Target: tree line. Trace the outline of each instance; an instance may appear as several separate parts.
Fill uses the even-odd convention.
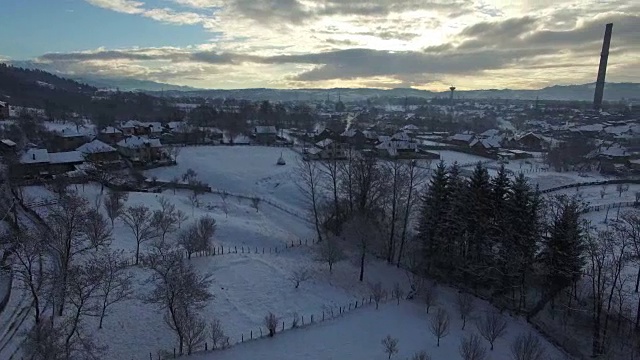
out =
[[[425,295],[419,276],[447,283],[488,299],[501,309],[508,309],[532,319],[542,312],[562,313],[566,325],[566,316],[571,316],[580,335],[591,336],[593,356],[598,356],[611,351],[639,351],[639,344],[628,342],[628,332],[621,331],[621,319],[627,314],[636,314],[632,333],[637,334],[640,322],[640,311],[632,310],[631,281],[635,282],[635,292],[640,286],[640,216],[637,210],[617,215],[617,219],[608,219],[604,230],[594,228],[581,217],[586,204],[577,198],[565,196],[543,198],[538,190],[521,174],[513,179],[502,166],[494,177],[479,163],[468,177],[463,176],[458,164],[447,166],[441,161],[428,177],[426,170],[429,166],[412,160],[381,160],[350,152],[346,160],[300,161],[297,168],[300,188],[307,201],[320,245],[318,258],[331,267],[345,257],[341,249],[349,248],[357,254],[360,268],[357,278],[364,282],[367,256],[373,255],[410,270],[411,290],[407,296]],[[639,270],[633,280],[623,277],[633,265]],[[588,328],[577,320],[589,313]]]

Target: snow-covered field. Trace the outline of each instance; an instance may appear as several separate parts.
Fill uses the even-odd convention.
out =
[[[203,311],[202,316],[208,321],[219,318],[232,343],[248,337],[251,330],[258,335],[265,315],[271,311],[287,323],[288,328],[295,311],[307,319],[312,314],[318,319],[322,312],[337,306],[343,306],[369,296],[368,283],[380,281],[388,291],[396,281],[408,291],[407,278],[403,271],[377,260],[367,260],[364,284],[357,281],[357,260],[352,258],[336,265],[331,276],[326,266],[315,261],[312,246],[283,249],[280,253],[234,254],[189,259],[198,271],[211,274],[214,280],[210,290],[215,297]],[[429,316],[420,300],[384,304],[377,311],[371,306],[355,310],[335,319],[279,334],[273,339],[263,339],[238,345],[224,351],[196,354],[193,359],[235,359],[242,360],[265,359],[385,359],[380,340],[387,335],[399,338],[400,353],[394,358],[405,359],[418,350],[425,350],[436,359],[460,359],[458,348],[461,336],[476,331],[472,320],[463,333],[455,307],[455,290],[441,286],[439,306],[445,307],[451,317],[451,332],[437,348],[435,338],[428,330]],[[296,209],[303,215],[306,208],[295,183],[294,166],[299,155],[288,149],[261,147],[203,147],[184,147],[178,157],[178,166],[148,170],[145,175],[169,181],[192,167],[199,175],[199,179],[216,189],[263,197]],[[218,221],[213,244],[229,247],[282,247],[289,242],[313,238],[313,230],[308,222],[262,202],[258,212],[251,206],[250,201],[231,197],[227,199],[228,217],[223,210],[222,197],[212,194],[201,195],[201,206],[193,209],[187,198],[189,192],[168,190],[161,194],[145,193],[130,193],[127,205],[145,204],[152,209],[160,208],[157,199],[162,195],[193,219],[208,214]],[[154,358],[159,350],[172,350],[176,341],[158,309],[136,298],[114,306],[102,329],[97,330],[97,319],[89,319],[86,325],[101,343],[110,346],[104,359],[148,359],[151,352]],[[490,357],[495,360],[508,359],[509,343],[516,335],[532,330],[521,318],[509,318],[507,337],[498,341]],[[136,241],[120,220],[115,225],[113,247],[133,253]],[[151,285],[144,282],[149,276],[148,270],[131,266],[140,294],[147,292]],[[289,279],[300,266],[309,269],[313,277],[296,289]],[[100,193],[100,186],[78,184],[77,188],[92,204]],[[23,191],[34,200],[54,196],[43,187],[28,187]],[[443,151],[444,161],[471,162],[479,159],[469,155]],[[561,352],[545,341],[549,360],[561,359]],[[490,305],[478,300],[478,314],[492,309]],[[287,163],[279,167],[276,162],[281,152]]]

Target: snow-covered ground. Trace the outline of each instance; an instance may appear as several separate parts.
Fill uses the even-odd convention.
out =
[[[149,177],[155,176],[160,180],[169,180],[186,172],[188,168],[196,171],[199,179],[215,189],[224,190],[234,193],[262,196],[298,209],[304,209],[306,205],[300,200],[299,191],[295,182],[295,173],[296,163],[301,156],[290,149],[286,148],[251,146],[200,146],[182,148],[177,158],[177,165],[173,167],[159,168],[146,171],[145,175]],[[281,155],[287,163],[283,167],[275,163]]]
[[[407,290],[407,278],[403,271],[377,260],[367,260],[364,283],[357,282],[358,268],[355,257],[336,265],[331,276],[325,265],[315,261],[312,246],[283,249],[280,253],[235,254],[189,259],[198,271],[213,275],[213,283],[210,290],[215,297],[201,314],[207,322],[219,317],[233,344],[249,336],[250,330],[258,334],[265,315],[271,311],[290,325],[294,312],[308,319],[312,313],[317,319],[332,307],[343,306],[369,296],[368,283],[381,281],[385,289],[390,290],[394,282],[398,282]],[[451,332],[437,348],[434,336],[428,331],[428,315],[419,300],[385,304],[377,311],[371,306],[356,310],[336,319],[279,334],[273,339],[264,339],[238,345],[226,351],[193,355],[194,359],[367,359],[384,359],[381,341],[387,334],[399,338],[400,353],[394,358],[405,359],[418,350],[425,350],[436,359],[459,359],[458,348],[461,336],[476,331],[471,321],[463,333],[454,307],[456,290],[440,287],[440,306],[446,308],[451,317]],[[295,209],[303,216],[306,210],[295,182],[295,163],[299,156],[288,148],[205,146],[183,148],[178,157],[178,166],[148,170],[145,175],[168,181],[191,168],[196,171],[200,180],[217,189],[261,197]],[[213,216],[218,222],[213,244],[229,247],[282,247],[289,242],[313,238],[313,229],[308,222],[263,202],[256,212],[249,200],[230,197],[226,200],[228,215],[224,212],[222,198],[214,194],[201,195],[199,207],[193,209],[187,198],[190,192],[169,190],[162,193],[129,193],[128,205],[144,204],[153,209],[159,208],[158,199],[162,195],[193,219],[205,215]],[[102,329],[97,330],[97,319],[90,318],[86,325],[101,343],[110,346],[104,359],[148,359],[151,352],[154,358],[159,350],[172,350],[176,343],[174,335],[164,322],[160,311],[136,298],[114,306]],[[530,327],[521,319],[509,318],[508,335],[496,343],[491,359],[508,359],[509,341],[520,333],[530,331]],[[132,255],[135,248],[134,238],[120,220],[115,223],[113,248],[123,249]],[[313,277],[296,290],[289,279],[300,266],[309,269]],[[144,282],[149,277],[149,271],[131,266],[140,295],[148,291],[151,285]],[[466,154],[442,151],[444,161],[467,163],[484,159]],[[24,188],[24,193],[34,200],[54,197],[46,188],[36,186]],[[93,204],[101,189],[97,185],[73,186]],[[545,341],[550,360],[560,358],[560,352]],[[490,305],[478,300],[479,314],[490,309]],[[281,152],[287,164],[283,167],[275,164]],[[39,212],[46,216],[46,208],[37,208]]]

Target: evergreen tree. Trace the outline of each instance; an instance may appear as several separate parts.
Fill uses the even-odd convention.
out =
[[[442,261],[443,243],[443,225],[446,220],[446,214],[441,210],[447,208],[448,202],[448,173],[444,162],[440,162],[431,178],[429,187],[426,192],[422,197],[422,205],[419,223],[417,231],[422,253],[423,264],[422,268],[427,274],[432,271],[434,266],[439,267],[439,261]]]
[[[490,177],[486,168],[479,162],[475,168],[469,180],[468,191],[466,202],[468,211],[467,222],[468,251],[464,257],[466,265],[466,282],[473,279],[478,281],[472,281],[477,285],[479,281],[482,281],[484,271],[491,265],[493,256],[492,251],[493,247],[488,236],[489,225],[491,217],[491,203],[492,195]]]
[[[551,224],[544,245],[541,261],[544,270],[543,275],[547,289],[547,299],[552,300],[558,292],[569,286],[579,278],[585,262],[584,253],[585,253],[584,232],[580,222],[581,206],[580,202],[575,198],[559,197],[557,211]]]
[[[508,207],[508,199],[511,194],[510,180],[503,164],[499,170],[497,176],[491,180],[491,218],[489,232],[489,239],[491,243],[497,244],[500,251],[497,257],[492,259],[500,271],[498,280],[498,275],[490,274],[491,280],[495,283],[501,282],[502,291],[506,291],[510,286],[510,279],[513,275],[508,265],[507,265],[513,257],[514,239],[511,230],[510,215]]]
[[[520,290],[518,308],[526,307],[526,293],[527,275],[531,273],[535,257],[539,247],[540,229],[540,198],[538,190],[533,191],[522,173],[513,182],[510,195],[507,201],[507,228],[502,248],[502,257],[506,264],[504,274],[503,285],[513,289],[517,288]]]
[[[446,261],[444,270],[451,274],[452,270],[461,272],[462,258],[466,252],[467,244],[465,233],[467,224],[467,217],[466,213],[467,205],[465,200],[468,192],[467,185],[464,178],[460,175],[460,166],[455,162],[449,169],[449,173],[447,189],[448,196],[447,207],[440,210],[446,214],[446,218],[443,224],[443,232],[446,236],[445,248],[443,261]]]

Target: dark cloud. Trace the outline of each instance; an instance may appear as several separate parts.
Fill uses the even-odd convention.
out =
[[[89,52],[61,53],[49,53],[41,56],[36,60],[41,61],[63,62],[68,61],[72,62],[98,60],[131,60],[140,61],[163,60],[169,60],[173,61],[186,60],[188,57],[188,53],[165,50],[160,49],[156,50],[113,50]]]

